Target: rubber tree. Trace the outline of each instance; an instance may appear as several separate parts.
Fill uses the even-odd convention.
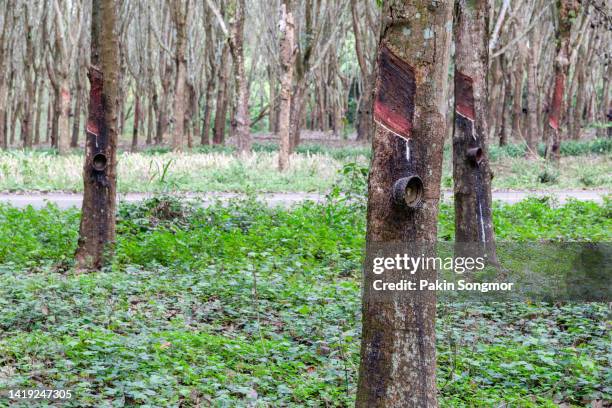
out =
[[[174,151],[181,151],[184,149],[185,141],[185,119],[187,107],[187,58],[186,54],[187,46],[187,27],[189,16],[190,0],[174,0],[170,7],[171,15],[176,31],[176,49],[174,55],[176,70],[174,108],[174,124],[172,144]]]
[[[489,106],[487,74],[488,62],[488,17],[489,13],[487,0],[456,0],[454,27],[455,59],[454,88],[453,170],[455,219],[455,238],[457,250],[477,251],[475,255],[486,255],[491,260],[495,261],[495,244],[491,208],[491,181],[492,177],[487,152],[486,139],[488,134]]]
[[[553,88],[551,100],[548,107],[548,126],[546,127],[548,135],[548,143],[547,156],[557,163],[560,158],[560,145],[561,141],[560,134],[561,117],[564,107],[565,88],[570,64],[570,38],[573,20],[575,19],[580,8],[580,3],[576,0],[556,0],[556,8],[558,16],[558,27],[555,35],[556,43],[556,54],[554,64]]]
[[[382,29],[379,44],[373,114],[373,150],[368,186],[367,230],[367,260],[372,256],[374,247],[382,248],[397,244],[404,245],[408,256],[417,257],[423,254],[422,250],[434,248],[436,239],[444,138],[446,131],[448,77],[453,7],[451,2],[407,1],[394,0],[383,5]],[[363,330],[356,407],[436,407],[435,360],[435,328],[436,298],[434,291],[424,291],[414,296],[376,297],[371,289],[377,277],[365,268],[362,299],[362,318]],[[435,279],[435,270],[415,270],[415,279]],[[408,278],[403,271],[393,270],[392,274]]]
[[[281,15],[279,25],[281,33],[280,48],[281,77],[280,92],[280,102],[278,122],[278,132],[280,141],[279,158],[279,170],[282,171],[288,167],[290,154],[290,123],[291,101],[291,94],[293,78],[293,68],[295,56],[295,49],[294,22],[293,15],[290,8],[290,2],[285,2],[281,4]]]
[[[115,10],[115,0],[92,0],[91,48],[91,56],[88,76],[90,84],[89,109],[86,131],[85,161],[83,174],[84,184],[84,193],[78,245],[76,253],[77,269],[82,270],[99,269],[106,263],[113,251],[115,237],[116,183],[116,151],[118,131],[118,42],[115,32],[116,19]]]
[[[249,83],[245,67],[246,63],[244,53],[244,27],[246,15],[246,4],[245,0],[235,0],[234,6],[235,12],[229,40],[230,50],[232,55],[236,90],[236,108],[235,112],[237,143],[237,149],[239,153],[251,153],[252,147],[252,140],[250,132],[249,97]]]

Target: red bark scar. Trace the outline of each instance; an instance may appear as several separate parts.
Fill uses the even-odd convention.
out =
[[[414,70],[411,66],[394,54],[386,45],[382,43],[378,58],[378,70],[379,74],[374,103],[374,120],[396,134],[408,139],[411,133],[414,110],[414,98],[416,87]]]
[[[86,127],[86,131],[96,136],[99,136],[104,123],[103,85],[103,75],[96,67],[90,67],[88,74],[91,86],[90,89],[89,114]]]
[[[455,71],[455,111],[470,120],[474,121],[475,119],[474,97],[473,92],[473,80],[470,76],[465,75],[458,71]]]
[[[549,118],[549,124],[556,132],[559,128],[559,124],[561,111],[563,100],[565,77],[563,73],[557,73],[555,79],[555,86]]]

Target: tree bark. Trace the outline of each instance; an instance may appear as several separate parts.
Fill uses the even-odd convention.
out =
[[[137,90],[138,94],[135,97],[134,118],[132,134],[131,152],[136,152],[138,149],[138,142],[139,128],[141,120],[141,110],[140,101],[141,99],[140,94]]]
[[[452,2],[400,1],[391,1],[384,9],[382,37],[379,44],[378,64],[374,111],[375,128],[368,192],[367,228],[368,259],[374,255],[372,247],[403,242],[408,256],[421,257],[425,247],[427,256],[437,240],[437,224],[444,137],[446,133],[447,89],[451,36]],[[422,292],[415,296],[391,295],[387,298],[377,297],[372,289],[374,280],[380,278],[366,270],[364,274],[363,306],[362,310],[363,328],[360,369],[356,403],[357,407],[388,407],[416,408],[437,407],[435,372],[435,329],[436,299],[434,291]],[[435,279],[436,271],[418,270],[413,276],[417,279]],[[390,275],[411,279],[405,271],[393,270]],[[400,191],[401,202],[392,199],[394,191]],[[402,184],[408,180],[422,183]]]
[[[569,58],[570,54],[569,45],[572,23],[573,20],[576,16],[580,6],[577,0],[557,0],[556,4],[558,13],[559,25],[555,36],[556,40],[556,56],[554,66],[554,73],[552,97],[549,104],[548,125],[546,128],[548,134],[547,141],[548,145],[547,152],[547,156],[555,162],[560,161],[560,146],[561,142],[560,133],[560,128],[564,103],[566,80],[569,68]]]
[[[174,0],[172,6],[172,14],[177,33],[176,38],[175,64],[176,66],[176,78],[174,108],[174,118],[173,149],[176,151],[183,151],[185,143],[185,120],[188,100],[187,95],[187,80],[186,76],[187,64],[186,54],[187,40],[187,15],[189,7],[189,0],[185,2],[181,0]]]
[[[214,123],[213,138],[213,144],[218,145],[223,144],[224,140],[227,111],[227,100],[229,73],[231,67],[229,45],[224,45],[221,57],[221,65],[219,71],[218,91],[216,101],[216,107]]]
[[[91,63],[88,74],[90,83],[89,116],[87,123],[84,171],[84,194],[78,246],[76,253],[77,269],[82,270],[99,269],[108,262],[114,250],[116,206],[116,151],[118,131],[117,127],[118,97],[118,41],[115,33],[116,17],[116,6],[114,0],[93,0],[92,9],[91,44]]]
[[[8,149],[8,136],[6,131],[7,129],[7,109],[6,109],[8,97],[8,88],[0,77],[0,148],[4,149]]]
[[[32,132],[33,128],[36,90],[36,81],[34,77],[35,73],[33,64],[35,59],[34,53],[33,28],[29,17],[31,5],[26,1],[24,9],[25,13],[26,47],[26,51],[24,55],[23,66],[25,71],[24,76],[26,92],[24,100],[24,104],[23,117],[21,131],[24,148],[31,149],[33,145],[33,138]]]
[[[59,90],[59,110],[57,144],[57,150],[60,155],[68,154],[70,145],[70,134],[71,98],[69,84],[67,79],[62,79]]]
[[[249,84],[245,72],[244,49],[244,25],[246,9],[245,0],[237,0],[232,33],[230,41],[234,69],[236,92],[236,109],[235,113],[237,144],[238,153],[251,153],[252,143],[250,132],[249,97]]]
[[[281,72],[282,70],[280,89],[280,105],[278,119],[278,134],[280,146],[279,153],[279,170],[283,171],[289,166],[290,150],[290,124],[291,102],[291,94],[293,78],[293,69],[295,54],[294,22],[292,13],[287,8],[287,3],[281,4],[281,20],[280,24],[281,30],[280,55],[281,59]]]
[[[374,81],[372,79],[372,74],[368,68],[367,62],[364,54],[365,40],[361,31],[359,23],[359,19],[357,5],[357,0],[351,0],[351,10],[352,22],[355,39],[355,46],[357,58],[361,73],[363,88],[360,96],[357,114],[357,141],[364,141],[371,137],[372,133],[372,85]]]
[[[40,142],[41,125],[43,108],[44,82],[41,79],[39,82],[36,100],[36,107],[34,127],[34,144],[39,146]]]
[[[488,35],[489,29],[487,0],[457,0],[455,10],[454,34],[455,50],[455,64],[454,97],[455,113],[453,140],[453,166],[456,250],[465,252],[464,256],[472,256],[469,252],[473,252],[473,256],[483,256],[490,262],[496,263],[494,233],[491,208],[491,172],[488,158],[486,140],[488,133],[489,105],[487,75],[488,59]]]
[[[82,89],[80,85],[78,75],[77,77],[76,98],[74,107],[74,111],[73,116],[74,116],[72,133],[70,147],[74,148],[78,147],[78,141],[80,130],[81,116],[82,106],[81,108],[82,100]]]
[[[538,41],[535,28],[530,36],[530,42],[529,57],[527,63],[527,130],[525,139],[527,144],[526,157],[531,158],[537,157],[537,147],[539,131],[538,120],[537,82],[537,69],[538,53],[536,43]]]

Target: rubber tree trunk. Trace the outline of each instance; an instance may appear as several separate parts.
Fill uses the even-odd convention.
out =
[[[367,230],[367,259],[374,255],[372,248],[399,243],[404,245],[408,256],[419,257],[435,245],[436,238],[444,137],[446,133],[447,83],[451,38],[452,2],[404,1],[390,1],[384,9],[382,36],[379,44],[377,77],[374,102],[374,122],[373,149],[368,191]],[[419,296],[391,295],[382,299],[374,294],[373,283],[379,276],[368,272],[367,267],[364,276],[362,315],[363,327],[358,387],[356,401],[356,407],[391,407],[414,408],[437,407],[436,394],[435,322],[436,300],[434,291],[420,292]],[[418,270],[411,276],[417,279],[435,279],[435,270]],[[405,271],[392,270],[389,275],[412,279]]]
[[[74,148],[78,147],[78,137],[80,132],[81,120],[81,113],[82,93],[82,89],[78,81],[80,81],[77,75],[76,99],[75,99],[73,125],[70,147]]]
[[[172,144],[175,151],[183,151],[185,143],[185,120],[188,100],[187,93],[187,60],[186,56],[187,40],[186,24],[188,1],[184,9],[182,0],[175,0],[172,4],[173,9],[172,14],[177,33],[176,38],[176,49],[175,54],[176,76],[174,106],[174,127]]]
[[[42,118],[43,106],[44,84],[43,80],[39,80],[36,102],[36,108],[34,130],[34,144],[36,145],[40,144],[40,136],[41,132],[40,131]]]
[[[291,95],[293,76],[293,70],[295,55],[293,51],[295,46],[294,29],[294,22],[292,12],[286,8],[286,4],[281,4],[281,20],[280,24],[281,30],[281,40],[280,45],[281,67],[282,71],[280,89],[280,106],[278,120],[278,133],[280,142],[279,157],[279,170],[282,171],[288,167],[290,155],[290,125],[291,103]]]
[[[556,56],[554,66],[554,73],[552,99],[549,105],[549,109],[548,120],[546,130],[548,134],[547,140],[548,145],[547,152],[547,157],[556,162],[560,160],[560,152],[561,136],[560,126],[562,119],[561,115],[564,109],[564,103],[566,80],[569,70],[570,46],[569,46],[572,22],[576,16],[579,9],[579,4],[577,0],[557,0],[556,4],[557,6],[559,25],[556,34]]]
[[[210,145],[210,123],[213,104],[213,97],[215,81],[212,78],[207,81],[206,98],[202,127],[201,132],[201,145]],[[215,72],[214,70],[212,74],[214,76]]]
[[[136,152],[138,149],[138,140],[141,118],[141,102],[140,104],[141,98],[140,96],[142,91],[137,89],[138,94],[135,95],[134,114],[134,118],[132,134],[131,152]]]
[[[488,0],[457,0],[455,10],[454,32],[455,54],[454,104],[453,161],[454,200],[455,212],[455,234],[456,250],[463,252],[473,252],[473,256],[484,256],[487,260],[496,263],[494,233],[491,209],[491,182],[492,176],[488,158],[486,142],[488,132],[489,108],[487,75],[488,59]]]
[[[61,80],[59,91],[59,113],[58,122],[57,145],[57,150],[60,155],[66,154],[69,152],[71,136],[70,127],[71,105],[71,97],[69,83],[68,79],[66,78]]]
[[[252,141],[250,132],[249,97],[249,85],[245,70],[244,51],[244,28],[246,9],[245,0],[237,0],[236,5],[231,43],[236,91],[236,107],[235,116],[237,143],[237,149],[238,153],[251,153]]]
[[[355,46],[356,54],[362,78],[363,87],[357,111],[357,141],[364,141],[371,137],[372,133],[372,121],[371,117],[372,109],[372,86],[373,82],[370,71],[366,62],[364,42],[366,42],[359,23],[358,4],[357,0],[351,0],[351,9],[352,25],[355,38]]]
[[[113,252],[115,237],[116,183],[116,162],[118,95],[118,62],[117,38],[115,33],[116,9],[114,0],[93,0],[92,5],[91,48],[91,63],[88,74],[90,83],[89,112],[86,130],[86,141],[84,171],[84,194],[78,246],[76,253],[77,269],[82,270],[100,269],[110,258]]]
[[[538,48],[536,45],[538,38],[535,28],[530,35],[530,43],[529,56],[526,63],[527,67],[527,128],[525,140],[527,145],[526,154],[526,158],[536,158],[538,154],[537,149],[539,131],[538,120],[537,80]]]
[[[8,97],[8,88],[2,78],[0,76],[0,148],[4,149],[8,149],[7,128],[7,109],[6,109]]]
[[[229,46],[226,44],[222,50],[221,61],[221,66],[219,70],[218,93],[217,93],[215,114],[213,134],[213,144],[218,145],[223,144],[225,132],[227,111],[228,103],[227,103],[229,90],[228,87],[228,79],[231,67]]]

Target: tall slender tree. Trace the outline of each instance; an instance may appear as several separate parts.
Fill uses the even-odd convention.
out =
[[[555,37],[556,39],[556,53],[554,65],[553,89],[552,96],[548,109],[548,123],[547,130],[549,147],[546,154],[555,161],[559,161],[560,157],[560,145],[561,141],[560,134],[560,129],[565,95],[566,79],[568,75],[570,63],[570,38],[573,20],[575,19],[580,8],[579,0],[557,0],[556,5],[558,16],[558,25]]]
[[[280,141],[279,158],[279,170],[283,171],[289,166],[290,146],[290,123],[291,101],[291,92],[293,77],[293,69],[295,54],[294,21],[292,12],[290,8],[290,1],[286,1],[281,4],[280,22],[279,25],[281,33],[280,46],[280,63],[282,72],[280,88],[280,102],[278,122],[278,132]]]
[[[232,55],[235,79],[236,93],[236,109],[235,113],[237,144],[238,152],[243,153],[251,153],[252,141],[250,133],[249,98],[249,82],[245,71],[244,42],[244,27],[246,15],[246,5],[245,0],[235,0],[233,5],[235,10],[229,42]]]
[[[115,32],[116,20],[116,7],[115,0],[92,0],[91,45],[91,60],[88,75],[90,83],[89,112],[86,130],[86,146],[83,176],[84,180],[84,194],[76,260],[78,269],[83,270],[100,269],[112,253],[115,239],[116,181],[116,160],[118,105],[118,40]]]
[[[436,241],[444,137],[446,133],[447,90],[453,6],[450,2],[391,0],[383,6],[383,24],[378,54],[377,82],[375,86],[373,152],[369,179],[367,221],[367,260],[379,250],[393,250],[392,245],[401,245],[407,256],[416,257],[431,253]],[[374,281],[380,278],[365,267],[362,312],[363,328],[356,407],[436,407],[435,360],[435,326],[436,304],[435,291],[422,292],[409,296],[396,292],[386,295],[373,289]],[[435,270],[416,270],[413,275],[401,270],[389,270],[385,276],[406,279],[435,279]]]
[[[458,244],[457,249],[464,249],[486,255],[491,261],[495,259],[494,233],[491,210],[491,174],[487,152],[486,140],[488,133],[489,108],[487,74],[488,62],[488,17],[489,13],[487,0],[457,0],[455,10],[454,34],[455,52],[454,102],[453,161],[453,170],[455,217],[455,240]]]
[[[174,54],[176,69],[176,78],[174,108],[174,114],[175,118],[172,144],[174,150],[179,151],[184,150],[185,140],[185,119],[187,107],[187,59],[186,55],[187,45],[187,26],[189,14],[190,0],[174,0],[171,6],[171,14],[176,30],[176,49]]]

